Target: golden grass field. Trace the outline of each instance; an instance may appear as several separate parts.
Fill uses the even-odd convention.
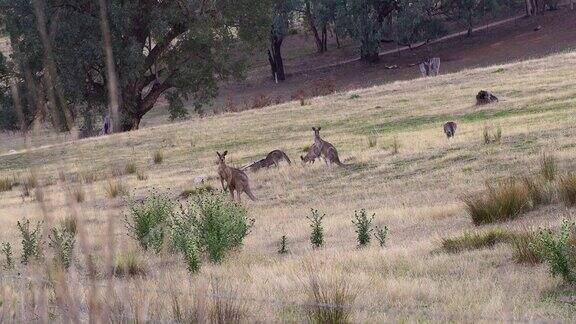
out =
[[[573,218],[573,212],[559,203],[537,209],[511,222],[474,227],[461,202],[461,197],[484,189],[484,181],[537,172],[541,153],[554,153],[563,171],[576,170],[576,53],[563,53],[546,58],[390,84],[312,99],[307,107],[295,102],[233,114],[225,114],[143,129],[134,132],[76,141],[44,135],[30,138],[35,147],[26,151],[23,138],[4,134],[0,140],[0,177],[25,177],[33,170],[44,185],[44,204],[30,197],[22,198],[19,188],[0,193],[0,241],[10,241],[17,257],[20,247],[16,223],[21,218],[57,220],[77,211],[86,250],[92,254],[97,269],[103,269],[111,240],[116,254],[134,250],[144,258],[149,271],[144,278],[89,281],[84,266],[73,266],[65,280],[84,321],[92,292],[103,308],[117,313],[115,320],[172,321],[176,304],[187,310],[196,309],[217,281],[221,292],[232,293],[246,310],[247,322],[300,322],[306,319],[299,303],[307,303],[310,272],[316,272],[327,287],[344,283],[356,297],[353,302],[352,322],[506,322],[523,321],[546,322],[575,322],[575,306],[557,297],[569,291],[559,278],[551,278],[546,265],[527,266],[514,263],[509,244],[454,254],[439,252],[441,238],[498,227],[522,230],[558,226],[564,218]],[[242,248],[216,266],[206,261],[198,274],[189,275],[179,257],[140,251],[136,242],[126,235],[123,216],[127,209],[125,198],[106,198],[104,174],[133,160],[149,179],[140,182],[133,174],[119,178],[130,188],[130,195],[140,199],[153,187],[177,197],[183,190],[196,187],[195,177],[208,177],[211,184],[219,188],[215,151],[228,150],[229,164],[240,166],[265,155],[273,149],[284,149],[295,163],[249,175],[257,202],[243,198],[255,225]],[[53,294],[36,281],[28,282],[26,278],[45,279],[45,267],[18,266],[22,277],[1,276],[0,300],[4,300],[4,316],[21,321],[42,316],[46,309],[57,319],[63,318],[57,309],[52,312]],[[323,138],[335,145],[348,168],[328,167],[322,161],[305,167],[299,163],[303,148],[313,142],[312,126],[321,126]],[[375,224],[389,227],[387,246],[381,249],[375,241],[367,248],[357,249],[352,221],[355,211],[363,208],[376,215]],[[75,174],[99,174],[101,180],[85,184],[86,201],[80,204],[69,203],[64,184],[58,178],[62,172],[72,179]],[[325,247],[313,250],[309,242],[310,229],[306,217],[312,207],[324,213]],[[475,94],[483,88],[499,95],[500,103],[475,107]],[[482,137],[485,126],[503,129],[502,143],[484,144]],[[442,131],[442,123],[452,120],[458,123],[457,137],[448,141]],[[290,254],[282,257],[276,253],[281,235],[287,235]],[[153,165],[151,156],[155,150],[163,151],[164,163]],[[390,153],[394,137],[400,144],[399,154]],[[112,288],[114,292],[90,288],[92,283]],[[369,136],[378,138],[376,147],[368,147]],[[84,254],[77,251],[78,264],[85,264]],[[43,291],[50,303],[42,303]],[[105,234],[111,226],[115,235]]]

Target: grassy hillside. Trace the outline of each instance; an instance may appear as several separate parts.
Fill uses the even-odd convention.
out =
[[[98,269],[103,266],[110,235],[105,235],[108,219],[114,220],[115,247],[120,251],[135,251],[143,256],[149,269],[147,277],[133,279],[115,279],[116,299],[105,298],[105,304],[113,303],[118,310],[134,317],[137,308],[148,319],[173,319],[174,299],[156,291],[171,288],[185,292],[176,297],[181,306],[195,304],[195,295],[216,281],[244,302],[249,317],[273,321],[302,321],[303,307],[291,303],[307,303],[310,269],[329,285],[343,282],[355,296],[352,321],[420,320],[431,321],[497,321],[526,320],[575,321],[574,307],[561,301],[562,281],[549,276],[545,265],[529,266],[515,264],[508,244],[454,254],[439,252],[442,238],[458,235],[465,231],[485,231],[495,226],[474,227],[460,199],[483,189],[485,181],[538,172],[540,154],[555,153],[561,170],[575,170],[576,152],[576,53],[565,53],[541,59],[386,85],[313,99],[305,107],[296,102],[235,114],[226,114],[106,137],[54,144],[0,155],[0,177],[26,177],[31,167],[46,186],[42,205],[30,197],[22,198],[19,188],[0,193],[0,241],[10,241],[19,255],[19,238],[15,222],[23,217],[41,220],[43,207],[54,220],[64,217],[72,210],[58,175],[98,174],[101,180],[85,185],[86,201],[77,206],[90,250],[94,252]],[[135,198],[143,198],[153,186],[176,197],[185,189],[195,188],[196,177],[207,177],[213,186],[221,186],[216,178],[216,151],[228,150],[231,164],[241,166],[275,149],[285,149],[294,164],[249,175],[258,202],[245,202],[256,224],[240,250],[218,265],[205,262],[199,274],[191,277],[178,257],[140,252],[135,242],[127,236],[122,216],[128,208],[123,198],[106,198],[104,174],[133,160],[149,179],[140,182],[134,175],[121,176]],[[298,161],[303,149],[313,141],[311,126],[321,126],[324,138],[335,145],[348,168],[328,167],[322,162],[304,168]],[[353,224],[354,211],[363,208],[376,215],[375,224],[390,228],[387,246],[382,249],[374,241],[369,248],[357,249]],[[558,203],[536,209],[513,221],[496,226],[518,230],[555,227],[571,213]],[[325,247],[315,250],[309,244],[310,228],[306,219],[311,207],[325,213]],[[83,304],[89,282],[82,268],[67,280]],[[4,300],[20,299],[20,280],[3,278]],[[500,103],[475,107],[475,94],[483,88],[498,94]],[[483,128],[502,129],[501,143],[483,144]],[[448,141],[442,131],[442,123],[452,120],[458,123],[457,136]],[[279,257],[277,244],[283,234],[288,237],[290,254]],[[165,157],[162,164],[152,164],[152,153],[160,149]],[[4,153],[16,139],[0,144]],[[391,154],[394,141],[399,143],[399,154]],[[370,148],[367,142],[376,140],[376,145]],[[37,277],[33,269],[24,272]]]

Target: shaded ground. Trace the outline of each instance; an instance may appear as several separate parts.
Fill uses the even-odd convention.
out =
[[[261,67],[260,76],[251,75],[246,81],[223,86],[214,106],[218,109],[224,107],[239,110],[250,108],[256,98],[263,95],[274,101],[287,101],[298,91],[314,88],[318,83],[325,82],[333,84],[337,90],[347,90],[380,84],[393,81],[410,79],[421,77],[417,66],[408,66],[428,57],[440,57],[442,61],[441,73],[449,73],[475,67],[486,66],[547,55],[548,54],[573,48],[576,44],[576,12],[568,10],[560,10],[529,18],[524,18],[487,30],[478,31],[471,38],[461,37],[425,47],[382,56],[380,63],[371,65],[358,61],[318,69],[314,69],[322,60],[324,66],[332,64],[337,60],[349,60],[356,55],[354,47],[350,44],[343,50],[330,52],[324,55],[315,55],[289,61],[286,68],[289,72],[288,79],[280,84],[276,84],[271,80],[265,67]],[[398,69],[386,69],[392,65],[399,65]],[[543,26],[542,30],[534,31],[537,25]]]

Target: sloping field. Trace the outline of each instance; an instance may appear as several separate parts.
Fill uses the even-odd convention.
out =
[[[350,301],[353,322],[411,321],[456,322],[575,321],[574,305],[562,301],[563,281],[550,277],[545,264],[533,266],[515,264],[509,244],[448,255],[440,250],[441,239],[470,231],[485,231],[495,226],[474,227],[460,199],[483,189],[486,181],[537,172],[541,153],[555,153],[561,170],[568,171],[576,169],[576,52],[535,60],[386,85],[313,99],[305,107],[296,102],[235,114],[226,114],[106,137],[65,143],[0,156],[0,176],[24,178],[32,167],[46,185],[43,205],[29,197],[22,198],[19,188],[0,193],[0,241],[10,241],[19,255],[19,236],[15,223],[22,218],[41,219],[43,207],[53,219],[63,218],[77,207],[97,269],[102,269],[111,236],[105,235],[112,218],[116,251],[135,251],[144,257],[149,270],[144,278],[114,279],[115,298],[103,298],[102,303],[131,319],[174,320],[175,304],[190,310],[217,281],[222,294],[243,305],[249,320],[302,322],[308,305],[310,272],[316,272],[329,291],[342,282],[356,298]],[[85,185],[86,201],[77,206],[69,204],[58,173],[103,175],[132,161],[149,177],[139,182],[134,175],[121,176],[135,198],[143,198],[152,187],[176,197],[185,189],[195,188],[196,177],[207,177],[213,186],[221,186],[216,178],[216,151],[228,150],[231,164],[241,166],[275,149],[284,149],[295,163],[249,175],[258,202],[245,202],[255,225],[241,249],[217,265],[205,262],[199,274],[189,275],[179,257],[142,252],[126,233],[123,214],[128,210],[124,198],[108,199],[105,194],[105,179]],[[303,167],[298,156],[313,140],[312,126],[322,126],[322,136],[337,147],[347,168],[328,167],[322,162]],[[573,212],[560,203],[538,208],[498,227],[522,230],[557,226]],[[359,208],[376,214],[374,224],[390,228],[386,248],[381,248],[374,242],[364,249],[357,249],[352,218]],[[312,249],[309,242],[310,228],[306,218],[312,207],[324,213],[325,247]],[[67,279],[82,312],[86,312],[90,282],[81,267]],[[1,299],[13,301],[18,315],[24,277],[3,276]],[[475,106],[475,94],[482,89],[491,90],[501,98],[499,104]],[[484,127],[503,130],[500,143],[483,144]],[[457,137],[447,141],[441,125],[450,120],[458,122]],[[287,235],[290,253],[284,257],[277,254],[280,236]],[[160,149],[165,157],[162,164],[152,164],[151,155]],[[41,277],[33,267],[21,267],[24,276]],[[391,154],[394,141],[400,144],[398,154]],[[97,276],[95,284],[108,284]]]

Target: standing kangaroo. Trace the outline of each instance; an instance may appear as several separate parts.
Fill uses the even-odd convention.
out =
[[[320,151],[320,155],[324,158],[326,163],[334,163],[340,166],[345,166],[339,159],[338,153],[335,147],[330,143],[324,140],[320,137],[320,133],[321,127],[316,127],[318,128],[313,127],[312,129],[314,132],[314,144]]]
[[[250,189],[248,175],[247,177],[246,173],[238,169],[230,167],[226,165],[225,158],[228,152],[225,151],[221,155],[218,151],[217,153],[219,161],[219,165],[218,172],[222,186],[222,188],[225,192],[227,188],[231,195],[232,200],[234,200],[234,190],[237,194],[238,201],[241,202],[241,193],[245,192],[252,201],[256,200]]]
[[[262,168],[268,168],[273,165],[278,167],[280,161],[285,160],[288,164],[292,164],[289,158],[283,151],[279,150],[273,150],[263,159],[257,161],[247,166],[242,168],[242,170],[249,169],[254,173]]]

